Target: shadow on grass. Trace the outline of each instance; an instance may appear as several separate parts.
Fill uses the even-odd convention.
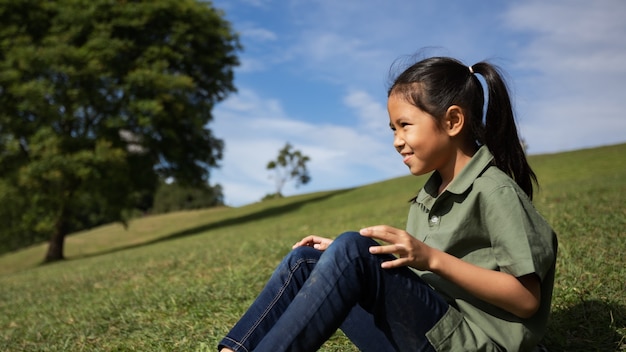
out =
[[[554,311],[543,343],[551,351],[585,352],[592,351],[626,351],[626,307],[619,304],[608,303],[600,300],[587,300],[566,309]]]
[[[144,242],[125,246],[116,247],[109,249],[92,253],[66,258],[69,260],[80,259],[108,254],[120,251],[144,246],[194,235],[207,231],[245,223],[252,222],[267,218],[286,214],[296,210],[306,204],[321,201],[352,190],[353,189],[343,189],[337,191],[326,193],[319,196],[272,207],[265,208],[257,212],[225,219],[193,228],[180,231],[168,235]]]

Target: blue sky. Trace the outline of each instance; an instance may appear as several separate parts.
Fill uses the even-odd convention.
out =
[[[222,184],[227,205],[238,206],[256,202],[276,188],[266,165],[287,141],[312,159],[308,165],[312,181],[296,189],[291,182],[282,190],[285,195],[354,187],[408,174],[406,167],[393,149],[386,108],[386,92],[391,65],[398,59],[406,59],[419,52],[424,56],[441,55],[452,56],[469,65],[488,59],[507,72],[521,135],[527,143],[529,154],[549,153],[626,142],[626,15],[626,0],[479,1],[393,0],[213,0],[214,7],[222,9],[240,38],[244,50],[239,53],[241,64],[235,71],[237,92],[214,108],[214,121],[208,126],[226,143],[221,168],[211,171],[211,184]]]

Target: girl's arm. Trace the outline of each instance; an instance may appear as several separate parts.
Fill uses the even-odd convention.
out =
[[[375,246],[370,248],[371,254],[395,254],[400,258],[382,263],[382,268],[393,268],[403,266],[408,266],[421,270],[430,271],[456,284],[478,298],[501,308],[521,318],[529,318],[538,310],[540,303],[540,279],[534,274],[526,275],[518,278],[512,275],[502,272],[486,269],[464,261],[445,252],[433,248],[416,239],[405,231],[391,227],[382,225],[363,229],[359,232],[364,236],[382,240],[390,245]]]

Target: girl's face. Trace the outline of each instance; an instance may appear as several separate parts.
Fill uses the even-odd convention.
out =
[[[406,101],[401,94],[390,94],[387,105],[390,121],[390,126],[394,133],[394,139],[393,143],[396,150],[403,156],[403,160],[413,175],[422,175],[435,170],[440,170],[450,163],[453,150],[449,135],[439,126],[434,117]]]

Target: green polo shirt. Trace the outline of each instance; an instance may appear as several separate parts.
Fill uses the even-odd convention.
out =
[[[446,314],[426,336],[438,351],[529,351],[534,348],[545,332],[550,307],[554,277],[557,240],[553,230],[536,210],[530,200],[514,181],[492,163],[493,157],[487,147],[482,146],[461,172],[440,195],[436,195],[442,180],[435,171],[411,204],[406,230],[413,236],[427,244],[478,266],[508,273],[517,277],[534,273],[541,279],[542,301],[538,312],[530,319],[522,319],[510,313],[474,297],[458,286],[431,272],[415,270],[424,280],[447,299],[451,306]]]

